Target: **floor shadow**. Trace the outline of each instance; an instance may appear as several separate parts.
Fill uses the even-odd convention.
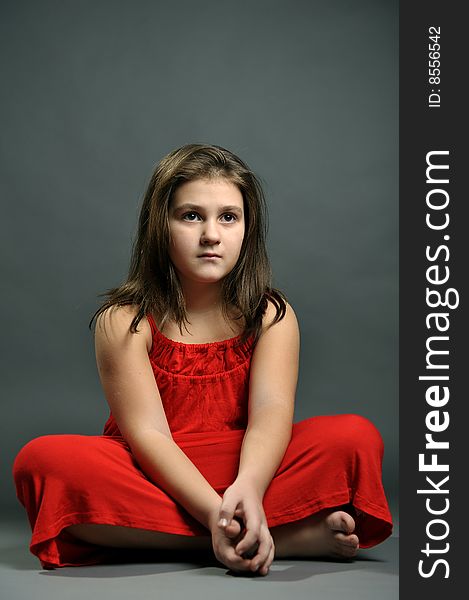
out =
[[[362,570],[371,571],[366,567],[367,561],[354,561],[349,563],[318,561],[297,561],[277,560],[272,566],[268,576],[264,577],[254,573],[237,573],[227,569],[221,565],[213,566],[177,562],[125,564],[100,565],[85,567],[66,567],[50,571],[41,571],[40,574],[47,577],[70,578],[85,578],[98,579],[134,577],[191,571],[193,576],[213,577],[230,576],[237,578],[252,579],[268,583],[281,582],[285,583],[305,580],[322,575],[342,573],[351,571]],[[388,570],[384,571],[389,574]]]
[[[239,573],[229,570],[215,559],[211,552],[186,552],[166,550],[163,554],[159,552],[133,550],[131,554],[127,552],[113,558],[113,563],[78,567],[64,567],[53,570],[43,570],[37,558],[31,554],[26,546],[13,546],[0,549],[0,564],[17,571],[36,571],[43,576],[52,577],[83,578],[119,578],[191,571],[196,575],[216,577],[221,575],[248,578],[268,582],[283,582],[298,581],[321,575],[353,571],[360,571],[398,575],[398,539],[389,538],[379,549],[363,550],[356,559],[348,561],[339,561],[331,559],[318,559],[314,560],[297,558],[275,560],[267,577],[252,573]]]
[[[247,578],[268,583],[279,582],[290,582],[299,581],[322,575],[355,571],[391,574],[397,575],[398,567],[395,555],[388,551],[391,555],[389,560],[371,556],[363,556],[353,560],[345,561],[329,559],[314,560],[306,559],[291,559],[275,560],[266,578],[255,573],[240,573],[229,570],[220,563],[211,554],[192,553],[166,552],[164,557],[153,554],[145,553],[133,556],[135,560],[104,565],[86,566],[78,568],[74,567],[66,567],[49,571],[42,571],[41,575],[52,577],[91,578],[112,578],[133,577],[191,571],[193,576],[216,577],[228,575],[237,578]]]

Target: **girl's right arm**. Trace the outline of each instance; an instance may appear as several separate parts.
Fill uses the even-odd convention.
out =
[[[148,356],[151,345],[151,331],[147,320],[143,319],[139,325],[139,331],[134,334],[129,332],[129,327],[135,313],[131,307],[113,307],[103,312],[97,319],[95,333],[95,344],[97,365],[100,378],[111,411],[124,438],[130,446],[133,455],[147,476],[170,495],[201,523],[211,531],[215,526],[221,502],[221,498],[186,455],[173,440]]]

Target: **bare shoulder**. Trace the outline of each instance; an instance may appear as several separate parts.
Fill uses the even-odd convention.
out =
[[[283,407],[287,410],[286,417],[286,422],[292,423],[294,406],[296,385],[298,376],[300,343],[298,322],[293,308],[287,302],[285,316],[279,322],[274,322],[276,311],[275,305],[269,302],[263,321],[263,327],[253,355],[250,379],[250,409],[249,418],[251,423],[265,419],[265,414],[261,409],[267,407],[269,411],[274,405]]]
[[[293,307],[287,302],[286,305],[286,311],[284,317],[276,323],[273,323],[277,312],[274,304],[269,299],[267,308],[263,318],[263,335],[269,331],[277,330],[277,332],[283,331],[282,332],[298,335],[299,331],[298,321]]]
[[[130,327],[132,322],[138,311],[137,307],[133,305],[126,306],[113,306],[106,309],[97,317],[96,322],[95,335],[96,343],[104,344],[119,345],[130,343],[145,344],[148,351],[151,349],[152,339],[151,328],[145,316],[139,323],[135,334],[130,332]]]

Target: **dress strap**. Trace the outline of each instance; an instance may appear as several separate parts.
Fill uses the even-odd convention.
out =
[[[156,324],[153,317],[149,312],[146,316],[150,326],[153,337],[158,330],[156,326]]]

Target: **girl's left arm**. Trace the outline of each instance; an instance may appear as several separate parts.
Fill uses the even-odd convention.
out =
[[[266,325],[272,321],[275,311],[270,303],[264,319],[263,331],[258,341],[252,358],[249,393],[248,424],[243,441],[237,478],[225,492],[220,509],[220,527],[227,526],[221,519],[226,519],[228,526],[233,516],[242,518],[245,526],[244,537],[237,546],[236,550],[241,554],[250,549],[255,551],[256,541],[259,546],[256,558],[266,570],[273,557],[271,549],[272,544],[262,506],[263,497],[284,456],[286,450],[291,439],[295,397],[299,364],[299,331],[296,316],[291,306],[287,304],[286,314],[282,320],[270,327]]]
[[[252,360],[249,391],[248,424],[242,446],[237,479],[247,482],[263,497],[283,458],[288,445],[291,439],[295,397],[298,376],[299,360],[299,330],[295,313],[288,303],[286,313],[280,322],[264,330],[256,346]],[[269,323],[276,312],[271,303],[264,319],[265,324]]]

